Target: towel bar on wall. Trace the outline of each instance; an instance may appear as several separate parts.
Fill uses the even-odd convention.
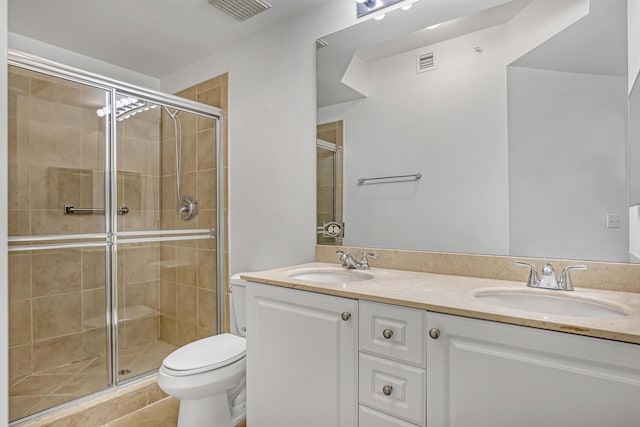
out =
[[[403,178],[414,178],[416,181],[422,178],[422,174],[420,173],[416,173],[414,174],[403,175],[393,176],[378,177],[370,178],[359,178],[358,180],[358,184],[361,185],[367,182],[367,181],[380,180],[392,179]]]
[[[64,215],[71,214],[104,214],[105,212],[104,208],[77,208],[73,206],[69,205],[64,205]],[[127,206],[123,206],[118,209],[118,214],[125,215],[129,213],[129,209]]]

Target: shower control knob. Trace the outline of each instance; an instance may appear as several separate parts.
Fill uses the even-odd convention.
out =
[[[393,387],[389,385],[385,385],[382,389],[382,391],[385,396],[389,396],[392,394],[393,388]]]
[[[393,335],[393,330],[389,329],[384,329],[382,334],[385,339],[390,339]]]
[[[347,321],[351,318],[351,314],[348,312],[343,312],[341,316],[341,317],[343,321]]]
[[[434,328],[433,328],[429,330],[429,336],[433,339],[438,339],[440,335],[440,331],[438,329]]]

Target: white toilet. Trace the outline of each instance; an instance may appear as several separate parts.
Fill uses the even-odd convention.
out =
[[[238,274],[231,277],[231,328],[233,335],[227,333],[206,338],[190,343],[178,349],[165,358],[158,374],[158,384],[165,393],[180,399],[178,427],[232,427],[241,422],[246,416],[246,384],[245,380],[246,366],[245,355],[246,349],[245,330],[245,281],[241,280]]]

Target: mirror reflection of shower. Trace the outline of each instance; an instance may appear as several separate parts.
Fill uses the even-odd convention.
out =
[[[199,211],[199,205],[197,199],[193,196],[189,194],[181,195],[181,175],[182,153],[182,130],[181,123],[178,116],[179,110],[172,111],[164,105],[162,108],[172,119],[174,126],[174,131],[176,146],[175,164],[176,168],[176,211],[179,218],[185,221],[189,221],[196,217]],[[116,117],[117,121],[122,121],[127,119],[142,111],[157,108],[157,105],[132,97],[122,97],[116,101]],[[103,117],[111,112],[108,105],[96,111],[96,113],[99,117]]]

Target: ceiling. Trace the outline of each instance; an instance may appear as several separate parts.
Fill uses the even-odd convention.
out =
[[[9,0],[8,15],[9,31],[24,36],[157,78],[165,77],[204,57],[232,43],[256,34],[277,23],[294,16],[327,0],[267,0],[273,7],[240,23],[203,0]]]

